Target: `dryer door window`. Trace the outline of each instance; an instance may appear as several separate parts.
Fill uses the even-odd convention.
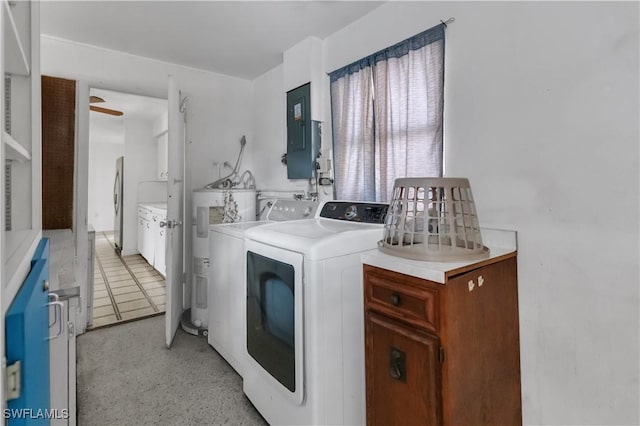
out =
[[[248,352],[266,371],[291,392],[295,392],[296,388],[295,372],[295,347],[296,343],[295,332],[296,328],[295,319],[296,315],[295,296],[295,270],[292,265],[248,251],[247,256],[247,348]]]

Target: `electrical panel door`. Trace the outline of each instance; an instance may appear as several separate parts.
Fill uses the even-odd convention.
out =
[[[291,91],[287,92],[287,175],[288,179],[307,179],[315,176],[316,164],[316,160],[319,150],[320,122],[311,122],[310,99],[310,82]]]

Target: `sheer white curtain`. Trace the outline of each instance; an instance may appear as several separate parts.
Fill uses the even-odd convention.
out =
[[[359,70],[354,72],[332,82],[331,89],[334,153],[335,162],[334,166],[336,194],[339,194],[338,199],[349,200],[373,200],[375,196],[375,179],[374,168],[375,164],[373,108],[372,79],[372,67],[364,64]],[[336,145],[335,140],[341,141]]]
[[[444,31],[444,26],[440,25],[331,73],[331,86],[336,198],[387,202],[391,199],[394,180],[401,177],[442,176],[443,148]]]

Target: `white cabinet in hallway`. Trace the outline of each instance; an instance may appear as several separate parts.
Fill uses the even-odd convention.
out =
[[[165,256],[166,244],[166,232],[165,228],[160,227],[160,222],[166,221],[166,205],[163,203],[152,203],[148,204],[140,204],[138,207],[138,223],[137,227],[138,243],[138,251],[147,261],[151,265],[165,277],[166,268]]]
[[[166,247],[166,230],[164,227],[160,227],[160,222],[166,221],[166,208],[151,207],[152,218],[150,224],[150,232],[153,242],[152,246],[153,252],[153,262],[150,262],[156,270],[165,276],[166,265],[165,259],[166,255],[165,251]]]
[[[138,216],[137,233],[138,237],[137,244],[138,250],[143,257],[151,264],[153,264],[153,256],[154,252],[153,247],[153,237],[151,229],[151,212],[146,206],[138,206]]]
[[[157,242],[155,245],[154,263],[153,264],[154,268],[163,276],[166,276],[166,229],[162,228],[158,225],[156,229],[156,234]],[[163,219],[166,220],[166,217]]]

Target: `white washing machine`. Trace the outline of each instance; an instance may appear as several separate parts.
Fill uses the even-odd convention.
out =
[[[183,328],[194,334],[199,334],[199,330],[208,330],[208,300],[207,293],[209,285],[208,271],[210,258],[209,253],[209,228],[211,224],[246,222],[255,221],[256,213],[256,189],[201,189],[193,191],[192,199],[192,260],[190,325],[183,321]]]
[[[248,229],[245,233],[246,277],[247,363],[243,377],[243,391],[269,424],[323,425],[365,424],[364,331],[361,253],[377,249],[377,241],[382,238],[386,204],[328,201],[314,219],[269,224]]]
[[[246,230],[275,221],[280,222],[290,220],[295,220],[315,217],[319,202],[302,200],[298,201],[277,199],[271,207],[265,221],[258,221],[228,224],[210,225],[210,248],[208,304],[209,308],[208,343],[243,377],[246,361],[246,345],[245,302],[246,298],[244,236]]]

